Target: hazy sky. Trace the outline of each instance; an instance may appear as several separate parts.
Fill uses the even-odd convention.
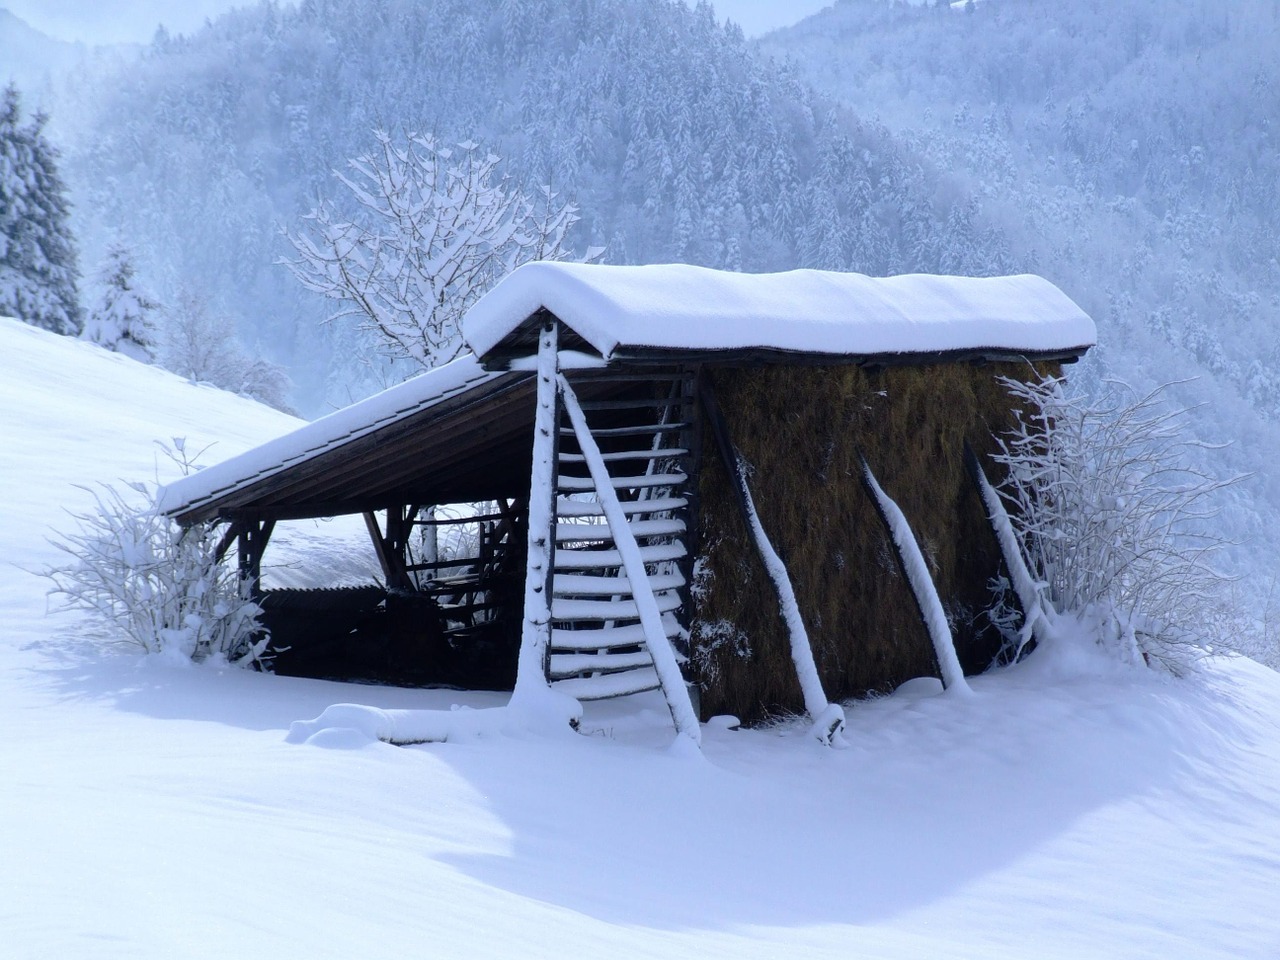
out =
[[[0,0],[0,4],[38,29],[58,39],[83,41],[87,43],[148,42],[158,24],[163,22],[170,31],[188,33],[198,29],[206,19],[232,7],[245,5],[244,0]],[[829,5],[833,0],[713,0],[719,17],[734,19],[750,37],[793,23]]]

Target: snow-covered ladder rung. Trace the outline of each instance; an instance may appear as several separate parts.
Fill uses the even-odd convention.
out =
[[[611,482],[614,489],[633,489],[676,486],[683,484],[688,478],[684,473],[663,473],[655,474],[614,477]],[[596,489],[590,477],[567,476],[562,473],[559,478],[559,487],[561,492],[588,492]]]
[[[555,650],[570,651],[581,650],[586,651],[635,646],[643,644],[645,637],[643,626],[637,622],[600,628],[580,629],[553,628],[551,632],[551,647]],[[662,621],[666,637],[673,639],[680,637],[684,630],[673,615],[665,614]]]
[[[623,501],[620,505],[623,513],[628,516],[679,510],[687,505],[687,500],[682,497],[659,497],[643,500]],[[604,507],[597,501],[584,501],[560,499],[557,504],[557,512],[560,517],[604,517]]]
[[[549,671],[552,679],[561,679],[590,673],[607,674],[653,666],[652,655],[646,650],[625,653],[551,653]]]
[[[551,687],[580,701],[589,701],[615,698],[658,689],[662,686],[654,667],[649,667],[593,677],[576,677],[552,681]]]
[[[682,447],[661,447],[657,449],[650,447],[642,450],[605,452],[600,455],[605,462],[613,462],[631,460],[668,459],[687,456],[690,451]],[[562,451],[559,455],[560,462],[580,464],[586,462],[584,454]]]
[[[609,600],[568,599],[552,596],[551,615],[553,620],[565,622],[588,621],[603,621],[625,619],[638,619],[639,609],[636,601],[627,599]],[[678,592],[672,591],[656,594],[655,599],[659,613],[671,612],[680,608],[682,600]]]
[[[677,433],[691,426],[688,422],[663,423],[593,429],[592,434],[599,438],[609,437],[650,436],[657,434]],[[572,427],[562,427],[560,431],[562,436],[573,437],[574,433]]]
[[[576,523],[556,523],[556,538],[558,543],[575,542],[597,542],[612,541],[612,534],[607,523]],[[644,520],[631,520],[628,527],[636,538],[647,538],[683,535],[686,530],[685,522],[678,518],[659,518]]]
[[[621,553],[616,549],[562,549],[555,552],[555,571],[572,570],[610,569],[620,567],[622,563]],[[666,562],[679,560],[686,556],[687,551],[683,543],[679,541],[640,547],[641,560],[646,563]]]
[[[582,596],[629,596],[632,592],[631,580],[625,576],[603,576],[568,574],[555,574],[553,588],[557,597]],[[650,588],[656,592],[679,589],[685,585],[685,578],[678,572],[673,573],[655,574],[648,577]]]

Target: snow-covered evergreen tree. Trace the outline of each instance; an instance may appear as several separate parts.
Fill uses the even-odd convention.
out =
[[[44,136],[45,115],[39,114],[23,126],[19,89],[10,83],[0,99],[0,315],[12,315],[31,324],[60,334],[77,335],[83,327],[78,294],[79,275],[76,246],[69,225],[69,208],[65,186],[58,171],[59,152]]]
[[[123,242],[114,242],[108,250],[98,274],[102,292],[96,304],[89,312],[82,338],[140,361],[150,363],[155,360],[158,343],[158,335],[153,315],[160,305],[140,286],[135,277],[136,270],[132,252]]]

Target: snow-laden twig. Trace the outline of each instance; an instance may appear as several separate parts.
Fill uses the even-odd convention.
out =
[[[258,620],[261,610],[237,572],[220,563],[216,552],[220,538],[210,524],[196,524],[183,530],[157,508],[154,487],[129,483],[132,497],[109,485],[93,491],[94,509],[73,515],[79,529],[56,538],[52,543],[72,558],[67,564],[45,571],[55,584],[50,593],[62,596],[69,607],[88,611],[114,638],[152,653],[165,653],[196,661],[218,656],[234,662],[252,663],[262,655],[268,640]]]
[[[1166,404],[1167,383],[1141,396],[1115,381],[1099,400],[1068,393],[1063,379],[1048,377],[1034,381],[1001,380],[1013,398],[1022,403],[1013,429],[1001,438],[996,461],[1006,467],[1008,476],[998,491],[1008,504],[1011,525],[1045,604],[1097,624],[1101,643],[1114,645],[1121,657],[1139,657],[1175,670],[1199,656],[1206,642],[1212,642],[1225,580],[1212,566],[1216,553],[1228,542],[1213,530],[1215,496],[1244,477],[1219,479],[1197,464],[1216,448],[1184,434],[1187,410]]]
[[[458,321],[496,281],[526,261],[563,259],[567,255],[566,234],[579,217],[573,204],[561,202],[548,187],[531,197],[500,171],[501,159],[470,142],[449,149],[428,135],[412,134],[398,143],[385,131],[376,131],[376,149],[349,162],[351,174],[334,174],[358,205],[358,218],[346,220],[327,202],[308,214],[306,228],[287,234],[297,256],[283,263],[306,288],[343,305],[333,319],[353,315],[391,360],[408,360],[418,367],[435,367],[457,356],[462,346]]]

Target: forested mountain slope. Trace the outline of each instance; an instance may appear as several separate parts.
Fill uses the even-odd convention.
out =
[[[573,242],[606,246],[610,262],[684,261],[756,271],[818,264],[879,274],[921,270],[973,273],[1002,273],[1015,264],[1002,237],[985,227],[972,204],[927,162],[877,127],[815,96],[791,74],[758,55],[737,30],[718,27],[709,6],[692,10],[679,0],[583,0],[571,4],[556,0],[307,0],[295,8],[266,3],[225,16],[192,38],[157,38],[139,64],[96,86],[91,122],[83,126],[67,158],[91,252],[112,229],[128,233],[157,273],[158,287],[195,282],[241,322],[242,334],[292,365],[295,379],[312,388],[299,405],[316,411],[322,391],[316,384],[334,344],[318,332],[329,307],[304,293],[274,260],[289,252],[278,227],[295,225],[321,194],[343,200],[330,173],[372,144],[372,127],[428,131],[446,140],[475,139],[508,158],[508,172],[523,182],[549,184],[579,204],[583,218]],[[338,364],[329,373],[328,395],[345,401],[355,372]]]

